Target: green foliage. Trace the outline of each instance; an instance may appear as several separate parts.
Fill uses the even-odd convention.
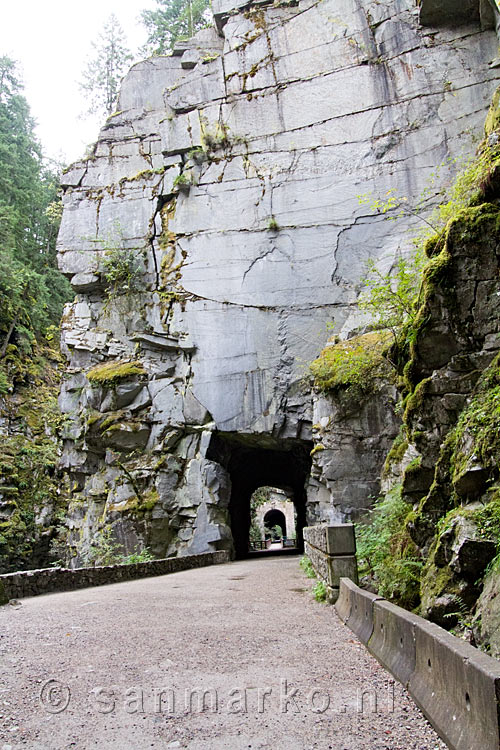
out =
[[[423,298],[423,281],[429,281],[435,272],[439,272],[443,263],[447,258],[443,255],[428,261],[444,238],[449,222],[459,216],[460,212],[484,199],[496,171],[500,166],[500,145],[490,145],[484,140],[477,153],[462,165],[449,191],[448,199],[441,202],[427,217],[429,199],[443,191],[436,191],[434,183],[443,164],[433,174],[429,185],[416,200],[414,207],[406,196],[398,196],[393,189],[388,191],[384,198],[375,198],[368,194],[359,196],[359,204],[368,204],[372,210],[384,215],[388,220],[397,220],[405,216],[413,216],[425,224],[425,229],[411,241],[415,249],[412,254],[398,259],[392,272],[388,275],[381,272],[374,261],[368,261],[366,277],[362,280],[365,288],[359,299],[360,308],[369,312],[378,327],[391,330],[400,347],[415,340],[418,328],[418,314]],[[450,161],[454,164],[458,163],[458,158]]]
[[[402,459],[408,447],[408,441],[403,427],[393,443],[384,463],[384,472],[388,472],[393,464],[399,463]]]
[[[59,451],[58,435],[63,422],[57,403],[59,376],[57,368],[59,356],[55,350],[36,344],[30,357],[26,357],[11,345],[0,370],[0,381],[8,383],[8,390],[1,402],[1,415],[5,421],[0,448],[0,494],[3,498],[3,510],[9,514],[0,521],[0,573],[43,566],[49,558],[48,543],[58,524],[58,514],[64,510],[66,503],[64,485],[59,476],[57,466]],[[37,520],[43,510],[43,522]]]
[[[418,556],[416,547],[409,536],[406,526],[407,517],[413,508],[401,499],[401,486],[398,485],[377,501],[366,520],[356,525],[357,552],[361,575],[369,575],[381,595],[395,601],[402,606],[412,609],[418,602],[420,578],[422,563]]]
[[[8,345],[12,342],[29,352],[35,337],[42,337],[48,326],[59,322],[64,302],[71,298],[71,291],[68,283],[56,269],[56,256],[55,245],[60,219],[60,203],[57,199],[58,179],[52,170],[44,163],[39,145],[34,133],[34,122],[31,117],[28,104],[22,93],[23,87],[16,70],[16,62],[5,56],[0,58],[0,360],[5,356]]]
[[[3,396],[8,393],[9,389],[9,381],[6,373],[2,370],[0,370],[0,396]]]
[[[280,229],[280,227],[277,221],[274,216],[271,216],[268,222],[267,229],[270,231],[274,232],[278,232]]]
[[[324,603],[327,601],[327,597],[328,593],[326,584],[322,581],[318,580],[313,587],[312,592],[316,601],[320,603]]]
[[[116,247],[107,248],[100,262],[100,268],[102,275],[106,282],[108,299],[112,299],[118,296],[140,292],[140,283],[142,274],[141,265],[136,254],[133,250]]]
[[[153,561],[155,558],[147,547],[140,549],[137,545],[133,553],[126,555],[124,554],[123,545],[115,539],[111,524],[105,524],[96,534],[87,553],[82,556],[85,565],[93,567],[111,565],[129,565]]]
[[[375,331],[327,346],[316,360],[311,363],[310,368],[314,378],[315,385],[319,390],[326,391],[350,390],[353,396],[369,393],[373,389],[376,379],[382,375],[387,369],[387,364],[383,355],[391,340],[390,334],[386,331]]]
[[[498,355],[483,374],[476,387],[475,392],[469,404],[461,414],[454,432],[455,438],[455,449],[452,459],[453,474],[456,478],[472,458],[484,466],[493,468],[497,467],[500,461],[500,355]]]
[[[308,556],[305,555],[301,557],[299,564],[301,568],[307,577],[312,579],[316,578],[316,574],[313,567],[311,561]]]
[[[89,60],[83,73],[80,88],[85,95],[88,105],[87,114],[106,113],[109,117],[115,110],[121,80],[126,72],[133,58],[126,44],[125,36],[116,16],[112,13],[98,37],[97,41],[92,43],[93,51],[93,57]]]
[[[458,174],[451,188],[448,200],[440,204],[433,214],[433,219],[441,229],[463,209],[474,205],[483,200],[485,193],[488,189],[493,172],[500,164],[500,145],[489,146],[487,141],[484,141],[479,148],[478,153],[470,157],[464,164]]]
[[[124,556],[121,560],[121,564],[127,564],[125,565],[134,564],[154,561],[155,559],[154,555],[150,552],[148,548],[142,548],[139,552],[136,546],[136,551],[128,555]]]
[[[272,527],[266,527],[266,533],[270,534],[271,538],[273,541],[278,540],[282,538],[283,532],[280,526],[279,525],[275,525]]]
[[[102,566],[118,564],[123,558],[123,547],[114,537],[112,527],[108,524],[103,527],[95,536],[88,551],[83,557],[85,566]]]
[[[404,327],[410,329],[415,321],[420,301],[421,275],[426,259],[422,248],[417,248],[411,256],[398,258],[393,273],[387,275],[382,273],[372,259],[367,262],[367,274],[363,280],[365,289],[361,295],[359,301],[360,308],[370,313],[377,327],[391,331],[395,340],[398,339]]]
[[[182,38],[189,38],[200,29],[208,25],[209,15],[209,0],[156,0],[157,9],[142,11],[141,15],[142,21],[148,32],[147,42],[143,50],[144,54],[155,55],[167,54],[173,47],[176,41]]]
[[[271,494],[273,488],[265,486],[256,489],[252,494],[250,501],[250,515],[251,521],[249,533],[249,537],[251,541],[260,541],[262,538],[262,534],[261,530],[257,524],[256,519],[258,508],[270,500]]]

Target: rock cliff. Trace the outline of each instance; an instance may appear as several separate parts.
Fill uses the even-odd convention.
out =
[[[385,454],[400,426],[394,412],[395,388],[387,386],[357,411],[339,409],[334,397],[314,395],[307,369],[333,331],[343,339],[364,329],[368,322],[356,305],[367,259],[374,259],[385,273],[406,250],[417,220],[411,213],[394,223],[359,200],[360,193],[383,197],[390,191],[413,200],[427,189],[428,205],[436,203],[460,156],[473,152],[496,83],[488,64],[498,48],[494,31],[482,30],[475,10],[454,27],[421,27],[413,0],[382,4],[368,0],[331,0],[250,5],[219,0],[213,5],[215,25],[176,47],[172,56],[151,58],[134,66],[123,82],[117,111],[107,120],[90,155],[64,174],[64,212],[59,238],[60,268],[71,281],[77,297],[63,317],[63,350],[70,364],[59,402],[69,421],[64,434],[63,465],[71,477],[73,492],[68,519],[67,546],[74,563],[79,563],[98,532],[110,527],[128,551],[143,543],[159,556],[232,548],[245,553],[250,521],[249,495],[258,486],[269,485],[293,491],[299,529],[307,522],[353,518],[372,501]]]

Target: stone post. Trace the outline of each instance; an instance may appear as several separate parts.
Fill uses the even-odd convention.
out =
[[[305,553],[309,558],[316,572],[326,585],[328,590],[328,598],[331,603],[335,603],[339,595],[340,577],[350,578],[354,583],[358,583],[358,577],[356,553],[355,530],[353,524],[323,525],[307,527],[303,530],[304,535]]]

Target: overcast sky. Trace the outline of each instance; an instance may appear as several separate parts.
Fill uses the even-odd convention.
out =
[[[96,140],[102,119],[82,120],[78,118],[85,108],[85,102],[78,86],[85,63],[91,52],[91,42],[95,40],[109,16],[115,12],[126,34],[129,46],[134,53],[146,41],[146,32],[139,20],[140,10],[156,7],[154,0],[86,0],[82,2],[67,0],[28,0],[9,2],[3,0],[0,15],[0,55],[8,55],[19,62],[25,85],[25,95],[38,125],[37,132],[47,156],[60,159],[68,163],[83,156],[87,144]]]

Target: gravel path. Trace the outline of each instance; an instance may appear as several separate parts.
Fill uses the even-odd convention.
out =
[[[328,750],[430,750],[446,748],[406,693],[374,659],[339,620],[333,608],[313,601],[310,581],[302,574],[296,557],[244,561],[143,580],[22,600],[21,605],[0,607],[0,750],[19,748],[57,750],[61,748],[135,750],[148,748],[202,750]],[[204,711],[200,710],[201,690],[206,690]]]

